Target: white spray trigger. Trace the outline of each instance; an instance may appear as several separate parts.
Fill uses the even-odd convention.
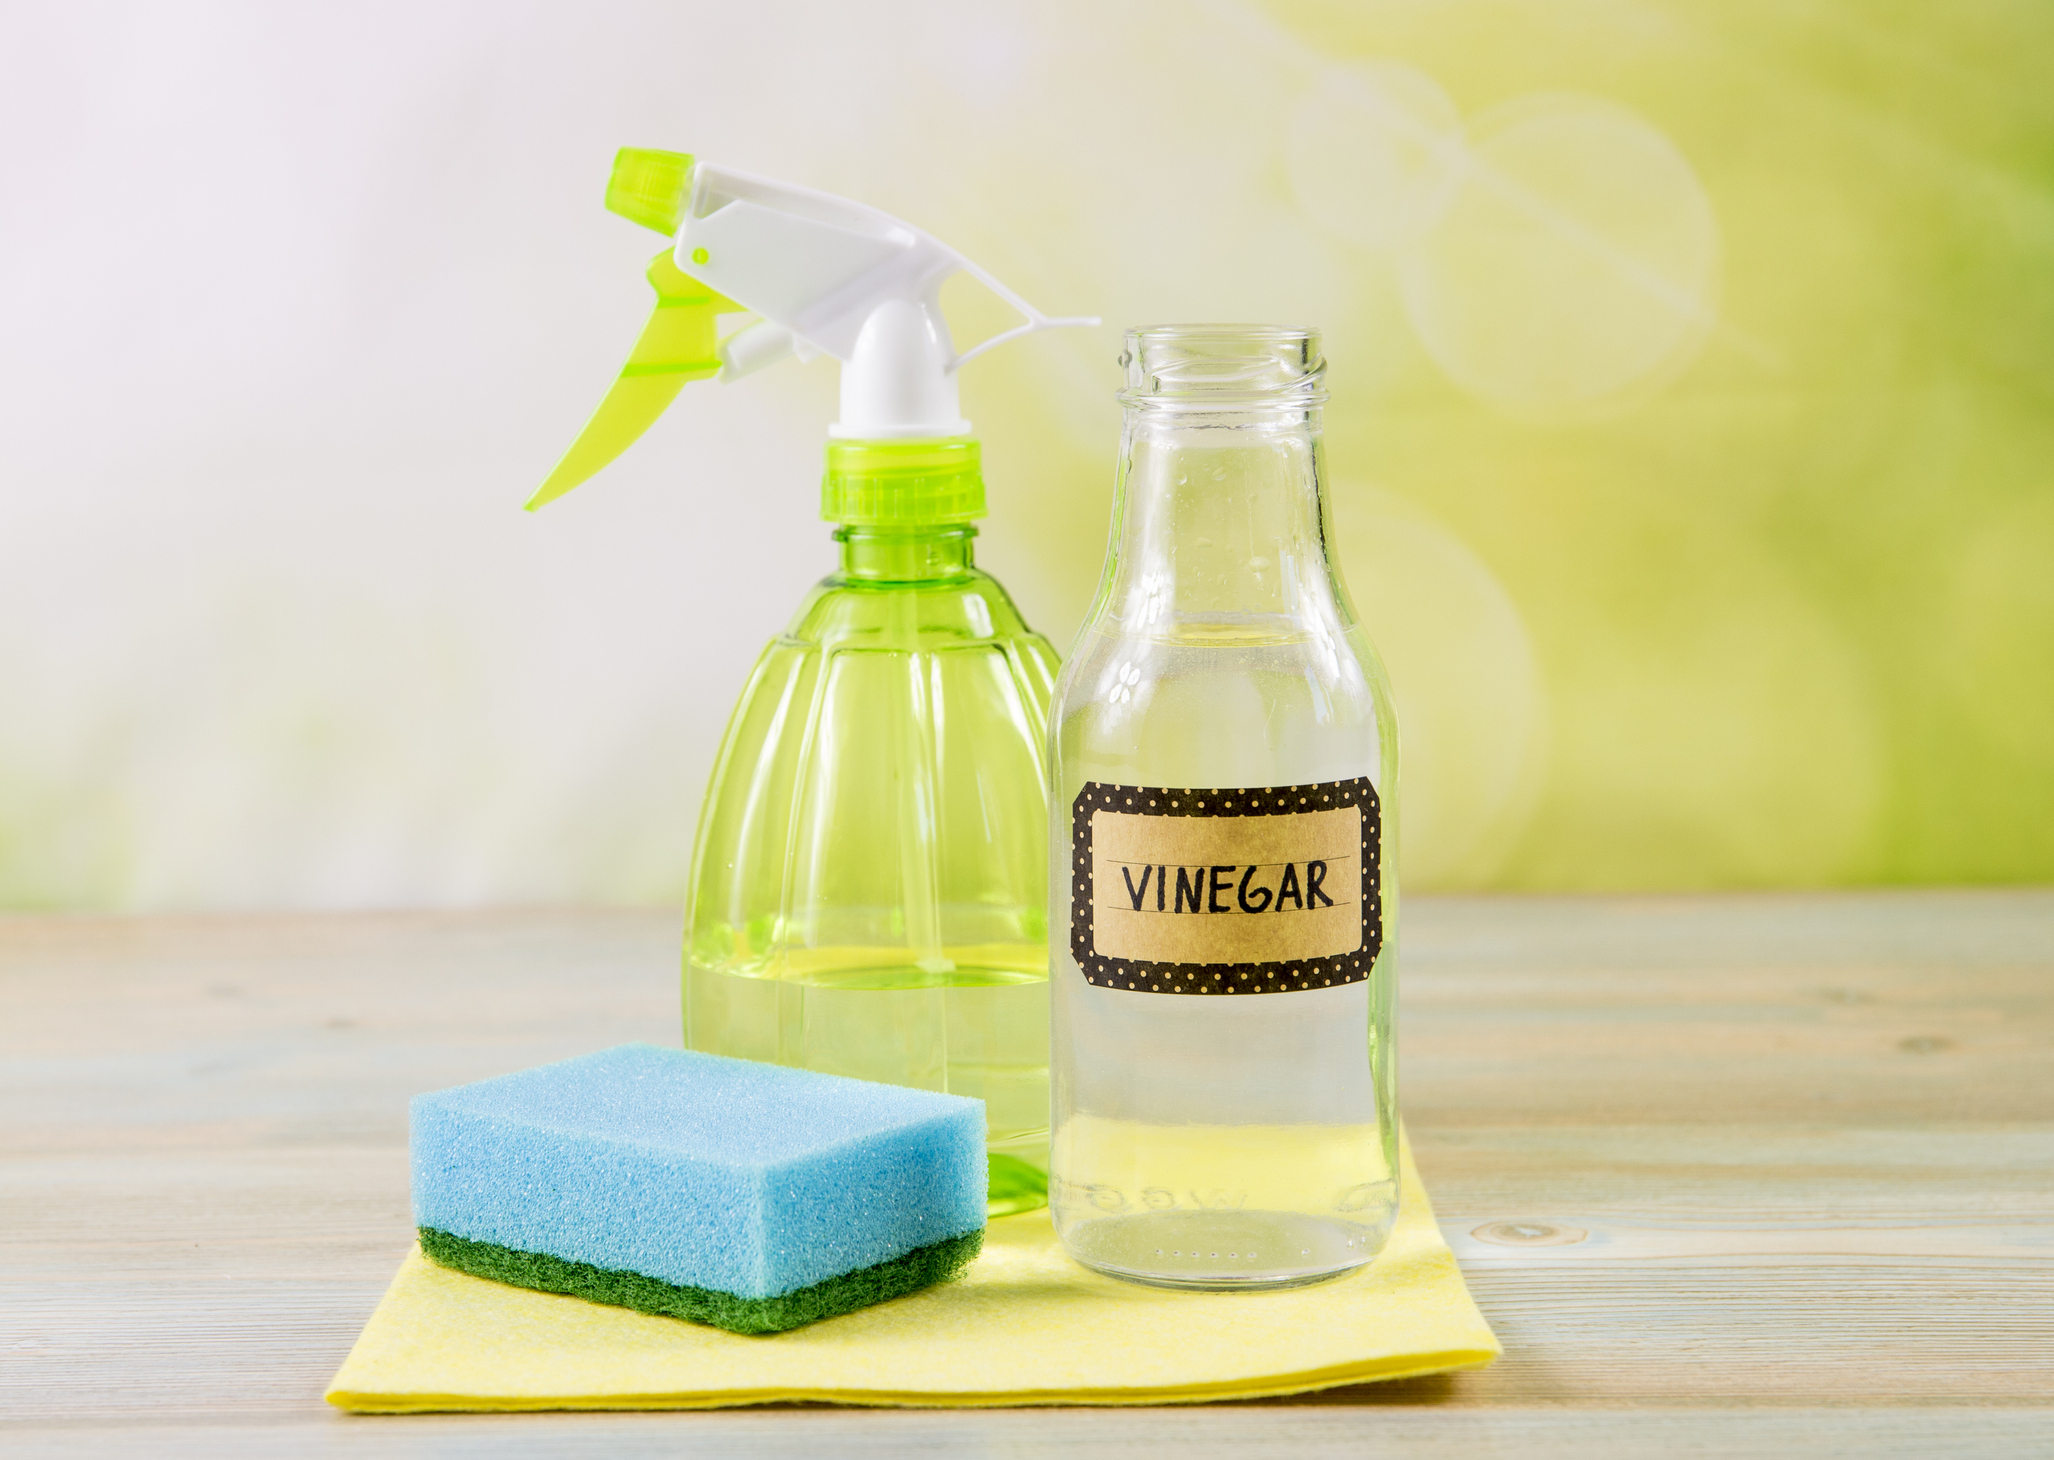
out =
[[[1045,316],[984,270],[935,238],[883,212],[848,199],[699,162],[692,167],[690,199],[675,239],[676,267],[762,317],[721,344],[722,380],[738,378],[793,353],[804,359],[823,352],[843,362],[841,418],[830,434],[843,437],[874,438],[964,435],[971,427],[960,415],[955,375],[960,365],[995,346],[1047,328],[1098,324],[1097,318]],[[958,270],[969,274],[1018,311],[1024,322],[957,355],[937,299],[942,283]]]

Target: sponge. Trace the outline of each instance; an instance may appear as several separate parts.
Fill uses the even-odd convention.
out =
[[[445,1266],[502,1281],[754,1333],[778,1331],[917,1290],[953,1274],[981,1248],[986,1202],[983,1105],[976,1100],[647,1045],[625,1045],[584,1057],[417,1097],[410,1108],[413,1200],[423,1251]]]

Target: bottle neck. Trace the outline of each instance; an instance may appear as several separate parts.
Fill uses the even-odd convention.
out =
[[[847,581],[863,583],[904,583],[943,580],[970,575],[974,570],[973,540],[977,529],[967,524],[878,527],[840,526],[833,535],[841,547],[840,576]]]
[[[1318,408],[1295,402],[1270,407],[1211,412],[1128,405],[1109,558],[1092,618],[1117,620],[1123,632],[1170,635],[1253,632],[1310,616],[1350,623],[1355,619],[1329,557],[1331,530],[1324,484],[1324,460]]]

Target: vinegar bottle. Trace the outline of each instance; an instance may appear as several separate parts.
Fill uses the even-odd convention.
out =
[[[1396,954],[1395,800],[1398,738],[1385,673],[1357,619],[1333,556],[1320,427],[1324,365],[1316,331],[1249,326],[1176,326],[1127,335],[1124,435],[1110,543],[1098,595],[1057,686],[1052,715],[1051,929],[1068,924],[1068,942],[1052,939],[1052,1215],[1067,1251],[1089,1268],[1171,1288],[1272,1288],[1320,1280],[1370,1262],[1388,1236],[1399,1197],[1391,1016]]]

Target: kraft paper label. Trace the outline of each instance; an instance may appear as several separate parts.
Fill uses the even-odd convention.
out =
[[[1152,788],[1088,782],[1073,803],[1072,952],[1090,984],[1134,992],[1202,995],[1292,992],[1364,981],[1381,946],[1380,813],[1376,792],[1367,777],[1312,785],[1234,789]]]

